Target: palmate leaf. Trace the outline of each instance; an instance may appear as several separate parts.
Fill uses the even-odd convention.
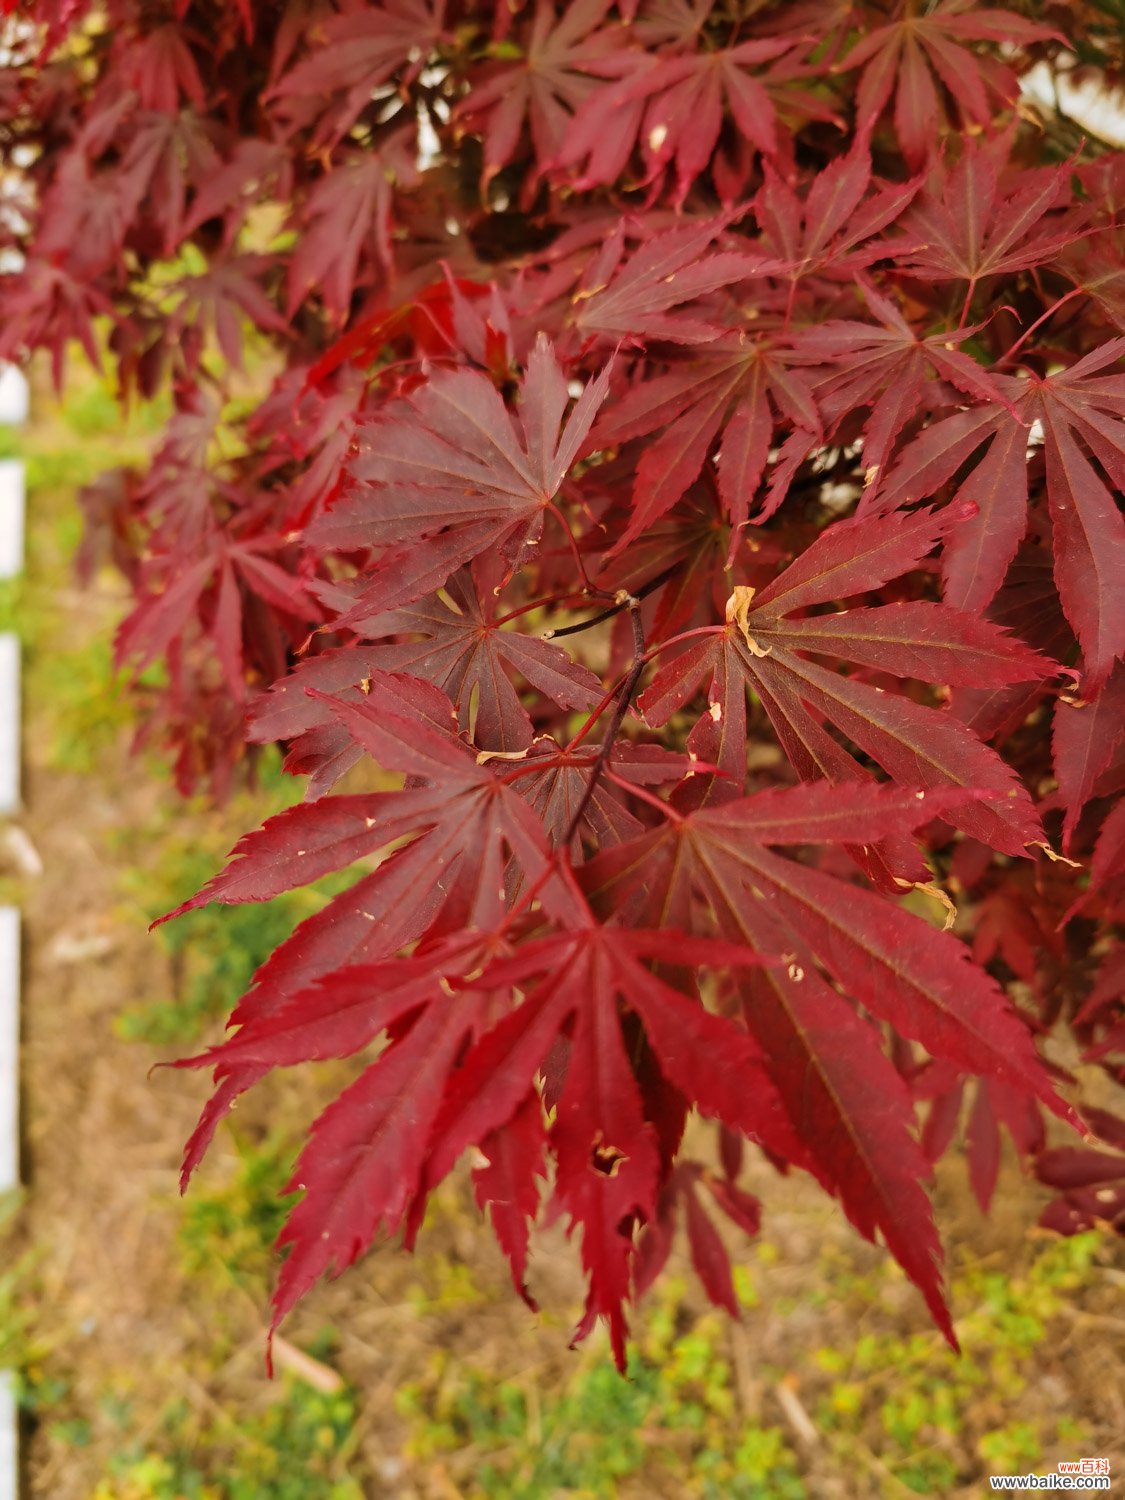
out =
[[[936,811],[948,818],[953,794],[914,793],[893,788],[813,786],[773,791],[672,819],[664,827],[595,857],[582,879],[594,902],[638,900],[637,920],[679,923],[702,897],[723,935],[783,961],[742,980],[744,1017],[802,1145],[802,1163],[840,1198],[849,1217],[868,1238],[878,1232],[925,1295],[932,1313],[953,1341],[937,1267],[938,1245],[921,1182],[929,1170],[915,1137],[911,1098],[870,1023],[827,980],[833,981],[868,1013],[957,1067],[998,1079],[1069,1118],[1036,1054],[1029,1031],[1014,1017],[1000,988],[972,963],[963,944],[880,898],[772,852],[771,846],[902,837]]]
[[[706,1171],[697,1163],[680,1161],[672,1171],[658,1201],[655,1218],[649,1221],[638,1244],[634,1276],[636,1297],[642,1297],[664,1268],[672,1247],[677,1210],[682,1208],[693,1266],[712,1303],[726,1309],[733,1318],[741,1314],[731,1271],[731,1261],[727,1250],[701,1202],[705,1188],[710,1201],[749,1236],[757,1234],[761,1219],[761,1203],[730,1180]]]
[[[73,270],[91,274],[115,254],[120,255],[124,240],[144,209],[161,232],[165,252],[170,254],[182,242],[187,196],[207,184],[221,164],[216,146],[221,138],[213,124],[190,110],[172,113],[137,111],[135,98],[127,94],[109,106],[99,124],[108,138],[119,137],[122,154],[119,174],[89,176],[74,158],[65,164],[58,181],[58,200],[52,204],[44,249]]]
[[[895,304],[869,284],[864,286],[865,299],[881,326],[847,319],[800,331],[793,342],[797,361],[814,366],[815,400],[827,419],[834,422],[849,418],[858,408],[871,407],[864,429],[863,463],[870,484],[882,473],[904,425],[916,416],[921,406],[936,405],[949,386],[978,402],[1004,401],[1001,391],[976,362],[955,347],[980,330],[970,327],[951,334],[945,330],[920,339]]]
[[[510,567],[542,537],[545,514],[583,444],[607,390],[608,369],[587,386],[567,417],[568,386],[548,340],[538,338],[524,378],[518,428],[492,383],[483,375],[466,369],[436,372],[418,391],[357,428],[358,455],[351,464],[351,482],[343,498],[309,529],[308,541],[325,551],[383,549],[365,576],[352,606],[339,623],[350,624],[411,603],[443,585],[456,569],[489,551]]]
[[[826,720],[898,782],[923,788],[974,788],[989,793],[987,799],[952,807],[945,816],[956,826],[1007,854],[1020,854],[1043,834],[1029,796],[1002,760],[952,716],[820,665],[810,655],[850,662],[895,676],[973,685],[1042,679],[1054,666],[991,623],[935,603],[907,602],[800,617],[796,612],[873,590],[919,563],[956,517],[921,511],[913,516],[839,523],[825,530],[787,569],[757,594],[746,588],[735,593],[727,627],[689,647],[662,668],[640,699],[647,721],[660,725],[706,686],[711,704],[691,742],[697,753],[721,766],[741,787],[746,773],[746,689],[756,693],[789,759],[802,779],[863,780],[870,774],[823,726]],[[730,787],[714,780],[710,798],[730,796]]]
[[[459,105],[456,117],[483,133],[485,182],[516,156],[525,128],[530,134],[539,173],[548,169],[560,153],[576,112],[595,86],[594,76],[608,69],[612,73],[623,56],[615,27],[605,24],[610,0],[576,0],[562,8],[560,14],[545,0],[538,0],[527,23],[507,45],[523,54],[509,63],[493,63],[480,70],[468,95]]]
[[[894,126],[902,152],[910,166],[918,167],[932,154],[940,138],[941,88],[949,92],[965,119],[980,126],[992,121],[991,93],[1010,103],[1018,96],[1018,79],[1011,70],[994,59],[981,60],[964,44],[998,38],[1015,47],[1056,36],[1050,28],[1032,23],[1010,11],[975,6],[971,0],[943,0],[920,14],[911,7],[859,40],[839,65],[844,68],[863,68],[857,95],[860,128],[871,130],[895,91]]]
[[[721,334],[723,325],[712,318],[702,318],[680,310],[685,305],[750,276],[761,275],[771,262],[755,252],[728,249],[707,253],[728,222],[725,217],[685,223],[650,238],[621,266],[625,229],[621,222],[595,258],[591,272],[575,297],[574,322],[580,331],[643,344],[656,340],[692,345],[710,342]]]
[[[383,0],[380,4],[325,18],[313,17],[310,53],[273,85],[273,98],[303,104],[304,100],[344,95],[322,118],[322,133],[332,142],[345,136],[359,114],[370,104],[374,92],[399,74],[407,76],[417,72],[422,59],[442,35],[445,7],[444,0]]]
[[[318,800],[283,812],[238,843],[230,866],[164,920],[216,900],[230,904],[265,900],[374,856],[406,837],[413,839],[296,928],[255,974],[254,984],[231,1018],[242,1026],[272,1018],[295,994],[344,966],[382,961],[426,934],[433,938],[466,925],[485,931],[499,923],[505,909],[504,878],[511,852],[525,875],[535,879],[545,868],[547,845],[542,825],[524,798],[498,780],[457,737],[453,705],[430,683],[372,671],[362,701],[325,700],[348,734],[386,770],[406,770],[427,784],[411,790]],[[230,1101],[261,1076],[262,1065],[252,1058],[236,1063],[221,1062],[222,1086],[207,1108],[185,1158],[185,1173],[191,1172]]]
[[[831,281],[848,281],[882,256],[881,242],[874,238],[894,222],[915,197],[923,183],[920,175],[903,182],[873,182],[871,158],[866,143],[860,140],[846,156],[839,157],[813,178],[803,198],[781,174],[766,165],[765,180],[752,203],[760,229],[762,249],[776,261],[768,273],[784,278],[794,291],[804,279],[822,277]]]
[[[247,691],[243,658],[243,616],[248,601],[257,598],[293,620],[312,619],[314,607],[303,582],[269,557],[292,546],[288,537],[265,534],[240,539],[230,535],[223,537],[212,530],[202,543],[214,550],[180,568],[183,560],[178,554],[150,560],[149,577],[163,585],[141,600],[116,631],[115,654],[118,665],[131,664],[138,672],[168,649],[172,641],[182,636],[195,622],[201,624],[212,643],[229,691],[240,700]]]
[[[745,1035],[655,977],[642,965],[645,958],[754,966],[758,959],[739,945],[669,932],[607,931],[571,898],[568,911],[580,925],[531,942],[480,970],[496,943],[479,932],[455,933],[415,958],[345,967],[266,1014],[245,1015],[231,1039],[176,1066],[216,1068],[218,1077],[259,1077],[269,1068],[354,1053],[388,1030],[392,1038],[383,1053],[317,1120],[288,1190],[304,1192],[278,1242],[292,1247],[274,1294],[274,1326],[325,1271],[339,1272],[369,1246],[378,1228],[396,1229],[469,1145],[480,1143],[495,1153],[477,1185],[487,1198],[504,1181],[508,1219],[502,1238],[521,1286],[527,1246],[524,1214],[536,1211],[543,1136],[535,1079],[558,1035],[569,1035],[567,1074],[547,1141],[557,1163],[557,1197],[581,1234],[591,1293],[576,1338],[583,1338],[600,1315],[609,1321],[615,1355],[622,1369],[634,1230],[655,1212],[658,1161],[655,1132],[644,1116],[623,1038],[621,1003],[640,1016],[660,1065],[673,1085],[705,1111],[795,1157],[801,1153],[755,1050]],[[491,1004],[515,984],[528,991],[525,1000],[490,1028],[483,1025]],[[516,1117],[521,1141],[499,1161],[495,1134]],[[459,1062],[466,1037],[475,1040]]]
[[[532,723],[510,678],[515,673],[561,707],[590,710],[598,705],[605,693],[599,680],[556,645],[520,631],[501,629],[495,617],[495,599],[481,601],[466,568],[450,578],[441,593],[395,612],[356,622],[356,629],[369,639],[411,635],[414,639],[384,644],[376,657],[384,670],[406,672],[434,682],[455,701],[462,726],[468,731],[472,714],[474,742],[483,749],[510,752],[526,748],[532,740]]]
[[[590,439],[591,445],[619,443],[655,433],[659,435],[646,447],[638,466],[631,519],[616,548],[627,549],[681,498],[699,474],[716,439],[722,438],[717,470],[719,491],[732,526],[744,526],[773,445],[777,411],[794,433],[791,462],[776,467],[756,521],[766,519],[781,504],[794,469],[813,450],[822,424],[814,395],[802,373],[791,368],[791,354],[768,337],[750,338],[743,332],[724,334],[661,374],[646,377],[611,405],[599,420]]]
[[[125,47],[120,82],[135,90],[143,108],[171,114],[177,112],[182,102],[188,102],[201,112],[205,105],[204,87],[192,52],[180,30],[172,24],[159,25],[146,36]]]
[[[733,46],[669,56],[632,54],[627,76],[611,86],[592,92],[566,131],[559,162],[571,166],[584,161],[588,164],[580,180],[586,185],[619,178],[638,140],[646,163],[645,181],[651,181],[669,166],[675,166],[675,202],[683,202],[695,179],[713,159],[725,110],[731,115],[741,136],[759,152],[771,154],[775,147],[775,110],[768,94],[752,70],[794,48],[797,38],[772,38],[744,41]]]
[[[1041,425],[1046,466],[1046,492],[1053,532],[1056,583],[1064,611],[1081,645],[1092,689],[1106,679],[1116,659],[1125,653],[1125,593],[1119,583],[1125,572],[1125,521],[1111,491],[1125,486],[1125,375],[1102,373],[1125,355],[1125,338],[1115,338],[1062,372],[1042,377],[1032,373],[1023,381],[999,376],[1000,387],[1019,416],[998,404],[980,404],[931,424],[904,449],[885,486],[867,498],[866,511],[885,513],[916,499],[929,497],[975,455],[977,464],[961,483],[954,499],[974,501],[980,513],[951,534],[942,557],[947,599],[963,608],[984,608],[996,593],[1026,529],[1028,431],[1036,421]]]
[[[639,1020],[657,1067],[670,1086],[702,1112],[798,1160],[803,1155],[750,1038],[644,968],[644,959],[709,966],[754,965],[759,961],[741,945],[691,937],[683,932],[603,927],[577,908],[576,926],[528,944],[484,973],[480,985],[519,985],[527,997],[478,1041],[455,1076],[432,1137],[427,1184],[440,1182],[466,1146],[487,1136],[523,1107],[550,1049],[561,1032],[569,1035],[566,1070],[548,1139],[557,1163],[556,1199],[582,1235],[582,1256],[591,1283],[585,1313],[574,1337],[585,1338],[599,1316],[608,1321],[615,1358],[624,1369],[626,1322],[636,1228],[655,1214],[659,1156],[657,1134],[645,1111],[625,1046],[622,1006]]]
[[[204,273],[184,277],[175,283],[174,290],[180,297],[169,319],[169,335],[177,341],[183,341],[189,335],[200,349],[206,336],[213,335],[225,359],[236,369],[242,369],[244,327],[248,324],[279,335],[287,332],[287,324],[263,289],[262,281],[271,267],[271,257],[257,254],[241,254],[213,264]]]
[[[931,280],[963,279],[971,290],[983,279],[1050,261],[1080,236],[1082,225],[1073,219],[1047,219],[1049,212],[1070,202],[1068,176],[1060,167],[1023,172],[1005,192],[1000,182],[994,157],[987,145],[970,144],[953,168],[936,168],[922,197],[907,210],[897,224],[903,236],[898,243],[901,270]]]
[[[301,210],[298,243],[288,269],[287,315],[291,318],[313,291],[319,293],[332,320],[341,326],[347,319],[357,282],[370,279],[372,271],[392,265],[391,237],[395,186],[408,184],[416,175],[412,162],[418,151],[412,129],[396,133],[376,151],[366,150],[343,158],[333,171],[320,179]]]

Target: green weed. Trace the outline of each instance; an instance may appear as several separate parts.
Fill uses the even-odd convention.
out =
[[[785,1432],[740,1421],[720,1319],[707,1315],[685,1337],[674,1336],[682,1285],[670,1280],[650,1318],[648,1333],[631,1359],[628,1378],[623,1380],[606,1360],[589,1360],[562,1390],[543,1390],[513,1381],[491,1382],[484,1372],[466,1368],[438,1353],[426,1379],[401,1391],[397,1407],[411,1427],[410,1452],[419,1459],[468,1450],[478,1456],[464,1490],[469,1496],[531,1500],[544,1495],[615,1496],[622,1481],[657,1469],[682,1477],[684,1494],[741,1500],[802,1500],[806,1492]]]
[[[116,1027],[122,1037],[164,1049],[194,1042],[214,1018],[227,1014],[249,986],[256,970],[291,933],[299,921],[319,910],[330,896],[345,889],[357,877],[355,872],[345,871],[266,903],[202,907],[158,928],[158,938],[171,958],[174,992],[167,997],[145,996],[122,1012]],[[220,821],[193,827],[187,835],[161,823],[151,839],[161,852],[153,865],[133,871],[124,881],[124,889],[151,922],[203,886],[224,865],[240,811],[238,807]],[[294,801],[301,788],[288,777],[285,781],[262,788],[258,795],[244,794],[240,802],[255,804],[253,818],[261,819]]]
[[[351,1441],[357,1414],[354,1394],[346,1389],[326,1395],[294,1381],[282,1380],[278,1399],[257,1414],[219,1412],[206,1423],[183,1402],[167,1408],[159,1441],[144,1448],[126,1448],[111,1459],[109,1475],[97,1487],[91,1500],[364,1500],[360,1482],[349,1474]]]
[[[422,1463],[444,1454],[473,1453],[464,1491],[475,1500],[546,1495],[611,1496],[628,1480],[640,1494],[656,1471],[674,1474],[681,1493],[711,1500],[799,1500],[809,1492],[787,1425],[746,1421],[740,1408],[724,1320],[709,1313],[683,1331],[685,1285],[669,1277],[646,1312],[626,1381],[607,1362],[590,1358],[560,1387],[542,1390],[526,1382],[500,1380],[437,1354],[424,1377],[401,1392],[398,1410],[410,1429],[409,1452]],[[951,1495],[984,1472],[1016,1472],[1034,1467],[1052,1442],[1081,1448],[1082,1424],[1067,1418],[1014,1422],[980,1431],[981,1399],[1009,1410],[1018,1403],[1050,1325],[1080,1286],[1088,1285],[1100,1241],[1096,1234],[1048,1244],[1021,1273],[972,1267],[953,1286],[954,1305],[970,1309],[958,1325],[965,1356],[955,1356],[935,1333],[862,1335],[850,1345],[816,1348],[793,1371],[834,1470],[869,1475],[873,1494]],[[735,1277],[742,1304],[753,1311],[764,1299],[760,1287],[777,1249],[763,1241]],[[849,1278],[856,1295],[876,1302],[901,1276],[888,1266]],[[768,1385],[784,1373],[756,1364],[753,1375]],[[774,1297],[767,1313],[776,1317],[781,1303]]]
[[[273,1246],[292,1201],[281,1194],[292,1169],[294,1151],[291,1142],[272,1137],[261,1145],[252,1145],[233,1134],[239,1158],[237,1170],[225,1185],[197,1184],[184,1201],[179,1230],[184,1269],[191,1275],[231,1277],[239,1281],[266,1281],[274,1269]]]

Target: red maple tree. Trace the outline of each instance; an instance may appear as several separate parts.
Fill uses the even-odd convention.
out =
[[[985,1205],[996,1182],[1001,1126],[1055,1194],[1042,1222],[1059,1231],[1125,1223],[1125,1123],[1107,1106],[1125,1054],[1119,927],[1125,908],[1125,570],[1125,159],[1021,100],[1021,74],[1077,61],[1113,84],[1122,49],[1110,5],[828,0],[236,0],[7,0],[0,248],[21,258],[0,284],[0,356],[48,350],[60,380],[69,344],[112,362],[123,400],[170,390],[175,407],[149,469],[108,474],[87,492],[89,559],[111,556],[136,595],[116,642],[122,667],[165,666],[142,728],[169,745],[180,786],[222,792],[262,745],[280,745],[309,798],[242,839],[228,867],[187,903],[259,901],[352,866],[358,878],[271,955],[234,1012],[229,1037],[178,1066],[211,1070],[216,1087],[186,1154],[185,1181],[234,1099],[276,1067],[365,1053],[354,1080],[314,1123],[294,1175],[274,1325],[318,1278],[352,1263],[380,1232],[418,1233],[427,1197],[471,1147],[474,1188],[529,1302],[530,1229],[541,1212],[562,1213],[579,1237],[590,1291],[578,1338],[602,1317],[624,1364],[627,1306],[660,1272],[679,1216],[709,1296],[736,1310],[717,1214],[754,1234],[760,1206],[739,1182],[745,1142],[817,1179],[863,1235],[886,1243],[952,1341],[926,1179],[963,1120],[972,1185]],[[686,1160],[680,1145],[692,1110],[718,1124],[715,1163]],[[1044,1131],[1081,1107],[1087,1142]],[[1073,1071],[1104,1084],[1085,1108]]]

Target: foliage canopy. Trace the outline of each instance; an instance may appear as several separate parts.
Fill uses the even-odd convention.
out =
[[[145,734],[168,745],[181,787],[223,791],[260,745],[279,744],[310,795],[240,841],[229,866],[182,907],[263,900],[353,866],[358,876],[260,966],[224,1040],[178,1066],[210,1069],[216,1087],[186,1154],[185,1181],[234,1100],[275,1067],[367,1053],[355,1079],[314,1124],[294,1175],[274,1324],[319,1277],[352,1263],[381,1231],[417,1235],[428,1195],[470,1149],[474,1187],[528,1302],[529,1232],[545,1197],[578,1233],[590,1291],[577,1338],[603,1318],[623,1366],[627,1305],[657,1277],[681,1219],[707,1294],[738,1311],[718,1215],[754,1234],[760,1206],[739,1182],[745,1143],[814,1176],[864,1235],[887,1244],[952,1342],[926,1178],[963,1118],[973,1187],[986,1205],[995,1185],[1002,1125],[1056,1196],[1043,1222],[1064,1233],[1125,1219],[1125,1125],[1104,1107],[1082,1111],[1093,1141],[1047,1146],[1044,1116],[1077,1121],[1058,1091],[1074,1074],[1120,1082],[1122,967],[1113,936],[1125,912],[1125,525],[1118,500],[1125,481],[1125,159],[1026,104],[1021,75],[1079,63],[1116,77],[1120,0],[990,9],[963,1],[712,0],[448,0],[39,0],[10,14],[3,69],[4,249],[22,259],[0,285],[0,355],[110,351],[123,400],[170,390],[175,406],[150,467],[110,473],[87,490],[88,566],[110,557],[135,595],[116,642],[122,666],[163,671],[137,698]],[[680,1150],[692,1110],[718,1124],[714,1168]]]

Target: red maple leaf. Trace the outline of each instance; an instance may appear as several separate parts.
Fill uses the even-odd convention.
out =
[[[920,337],[893,303],[869,284],[863,287],[865,299],[880,325],[850,320],[832,321],[800,332],[793,341],[798,359],[819,368],[820,377],[814,395],[827,418],[838,422],[865,407],[871,409],[863,428],[865,471],[872,483],[884,470],[902,430],[925,407],[939,405],[948,388],[981,402],[1004,401],[1003,395],[984,369],[956,347],[979,330],[972,328]]]
[[[768,167],[752,207],[761,231],[760,245],[773,262],[763,267],[763,274],[780,277],[789,283],[789,307],[791,312],[799,285],[811,278],[848,282],[885,254],[881,242],[875,238],[901,215],[922,186],[920,177],[902,182],[873,183],[870,154],[861,141],[846,155],[837,159],[811,181],[803,196],[779,172]]]
[[[414,394],[358,427],[358,454],[351,464],[352,482],[343,498],[309,530],[309,539],[324,550],[384,549],[370,568],[343,623],[362,620],[415,601],[439,586],[459,567],[486,553],[501,562],[500,579],[542,538],[545,517],[590,428],[607,389],[608,370],[588,385],[564,422],[568,401],[567,384],[547,340],[541,336],[530,359],[523,387],[518,430],[491,381],[470,369],[438,372]]]
[[[947,599],[963,608],[983,608],[997,592],[1027,526],[1029,428],[1039,423],[1046,462],[1046,493],[1054,537],[1055,577],[1063,609],[1080,642],[1092,689],[1104,680],[1125,648],[1125,596],[1118,583],[1125,574],[1125,523],[1109,486],[1125,483],[1125,443],[1119,421],[1125,413],[1125,375],[1102,373],[1125,354],[1125,339],[1113,339],[1064,371],[1018,381],[1009,376],[995,377],[1008,404],[982,403],[933,423],[907,445],[883,488],[873,490],[866,508],[886,512],[909,501],[930,496],[975,456],[978,462],[956,491],[955,499],[974,501],[979,513],[953,532],[942,557]]]
[[[645,1117],[621,1028],[628,1012],[638,1019],[656,1065],[673,1089],[705,1113],[782,1151],[800,1152],[751,1039],[645,969],[643,959],[718,965],[756,964],[755,956],[737,944],[691,938],[680,932],[606,928],[579,913],[576,928],[530,942],[486,972],[480,985],[517,984],[527,992],[521,1004],[480,1039],[453,1080],[434,1132],[427,1182],[439,1182],[465,1147],[501,1126],[525,1101],[555,1039],[565,1030],[568,1037],[566,1069],[548,1139],[557,1163],[556,1199],[582,1236],[582,1253],[590,1284],[585,1313],[574,1338],[584,1339],[600,1316],[608,1321],[617,1365],[625,1368],[625,1303],[629,1300],[635,1230],[655,1214],[659,1156],[657,1133]]]
[[[682,1210],[693,1266],[710,1300],[737,1318],[741,1312],[732,1277],[729,1253],[703,1206],[704,1188],[711,1203],[748,1235],[756,1235],[761,1220],[761,1203],[726,1177],[718,1177],[695,1162],[681,1161],[672,1171],[658,1199],[655,1217],[647,1224],[638,1245],[634,1277],[637,1298],[641,1297],[656,1280],[671,1253],[677,1213]]]
[[[936,166],[930,174],[927,189],[897,222],[903,236],[894,241],[900,270],[928,281],[961,280],[965,282],[964,306],[967,311],[979,283],[986,278],[1029,268],[1054,259],[1083,233],[1082,221],[1053,212],[1070,204],[1069,177],[1061,167],[1022,172],[1005,185],[1000,182],[994,146],[969,143],[954,167]]]
[[[706,686],[709,704],[688,744],[704,759],[720,765],[740,786],[745,776],[746,690],[755,692],[798,775],[847,782],[870,775],[825,728],[825,720],[898,781],[924,788],[970,787],[990,791],[989,799],[953,808],[945,815],[959,827],[1008,854],[1017,854],[1043,837],[1029,797],[997,755],[949,715],[809,660],[814,656],[860,664],[889,675],[977,685],[1043,678],[1053,666],[989,622],[936,603],[904,602],[811,615],[797,612],[874,589],[915,565],[933,546],[950,519],[924,512],[891,523],[843,522],[826,530],[778,578],[757,593],[746,587],[735,591],[727,625],[690,646],[662,668],[639,702],[648,723],[661,724]],[[714,781],[708,796],[729,796],[729,785]]]
[[[756,337],[734,332],[724,334],[661,374],[642,379],[606,410],[590,438],[591,446],[603,446],[658,433],[659,437],[645,448],[637,469],[632,516],[616,547],[626,549],[680,499],[698,475],[716,441],[720,443],[717,471],[719,491],[732,527],[744,526],[766,467],[779,418],[791,429],[755,520],[766,520],[782,502],[794,470],[815,446],[822,427],[818,407],[805,377],[792,367],[792,355],[782,342],[766,334]]]
[[[406,186],[416,177],[414,132],[407,129],[384,142],[379,152],[364,151],[343,157],[333,169],[317,183],[300,213],[301,233],[289,268],[287,313],[290,318],[314,289],[320,293],[329,316],[339,325],[347,321],[355,288],[363,276],[369,281],[374,270],[392,266],[391,239],[395,185]]]
[[[999,988],[971,965],[961,944],[872,894],[771,852],[772,846],[900,837],[926,818],[925,799],[903,790],[856,786],[837,790],[814,786],[773,791],[669,820],[662,828],[600,855],[585,868],[584,883],[593,894],[619,904],[632,893],[644,892],[638,920],[685,921],[696,896],[704,898],[724,936],[783,961],[746,978],[743,1015],[801,1142],[800,1162],[840,1197],[851,1220],[870,1238],[877,1230],[923,1293],[936,1319],[953,1342],[937,1271],[937,1240],[920,1180],[929,1175],[914,1136],[909,1094],[883,1051],[879,1035],[822,976],[829,977],[873,1015],[960,1068],[1000,1079],[1066,1115],[1035,1056],[1031,1035],[1010,1012]],[[951,817],[948,793],[933,804]]]
[[[324,111],[318,134],[320,144],[334,144],[345,136],[378,91],[399,73],[405,78],[417,75],[423,58],[443,34],[445,0],[381,0],[379,4],[324,18],[314,15],[309,30],[309,53],[273,84],[272,96],[299,110],[310,100],[334,99],[332,108]],[[308,24],[305,13],[301,13],[301,23]]]
[[[560,16],[550,0],[537,0],[531,19],[495,49],[511,60],[488,63],[476,72],[470,93],[457,105],[456,117],[484,134],[484,185],[514,158],[526,128],[534,148],[537,172],[530,174],[524,191],[527,196],[534,191],[537,175],[547,169],[559,154],[575,114],[595,86],[595,76],[620,59],[619,39],[614,26],[605,24],[611,0],[578,0],[565,6]]]
[[[159,558],[159,573],[151,567],[145,571],[151,578],[155,573],[162,587],[142,600],[120,626],[115,639],[115,653],[118,664],[131,663],[139,673],[198,619],[211,640],[230,692],[241,700],[246,690],[243,656],[243,612],[249,598],[260,598],[289,617],[309,619],[311,601],[303,584],[267,556],[284,550],[289,544],[287,537],[261,534],[242,540],[211,532],[211,551],[182,567],[180,558],[172,572],[167,558]]]
[[[838,64],[842,69],[864,68],[856,96],[859,129],[871,130],[895,91],[894,127],[904,156],[910,166],[920,167],[934,151],[938,141],[943,95],[951,99],[967,123],[983,126],[993,119],[989,92],[1010,104],[1019,96],[1017,75],[994,57],[979,58],[965,43],[999,39],[1013,47],[1055,37],[1051,28],[1032,23],[1010,11],[979,7],[970,0],[943,0],[919,14],[911,4],[895,6],[900,15],[864,35]]]
[[[517,630],[502,630],[495,614],[495,599],[482,605],[466,569],[448,580],[441,594],[369,621],[356,622],[356,628],[368,639],[410,636],[384,646],[378,656],[384,670],[407,672],[434,682],[452,697],[466,731],[472,722],[474,741],[484,750],[510,752],[526,749],[532,739],[532,722],[509,678],[513,671],[561,706],[574,709],[594,709],[605,695],[600,681],[557,646]]]
[[[645,163],[644,182],[650,182],[674,164],[676,184],[674,200],[682,203],[697,177],[712,160],[725,113],[729,114],[742,137],[760,152],[771,155],[775,147],[775,112],[767,91],[751,70],[792,50],[797,38],[778,37],[745,41],[729,47],[666,56],[634,54],[628,76],[591,94],[566,132],[560,163],[571,166],[583,161],[588,163],[579,181],[585,186],[613,181],[621,175],[638,140]]]

